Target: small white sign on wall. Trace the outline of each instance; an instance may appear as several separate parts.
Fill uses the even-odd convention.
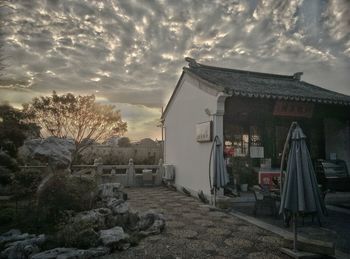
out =
[[[196,128],[196,138],[197,142],[208,142],[212,141],[212,123],[211,121],[207,121],[209,122],[197,123]]]
[[[250,157],[253,158],[264,158],[264,147],[258,146],[251,146],[250,149]]]

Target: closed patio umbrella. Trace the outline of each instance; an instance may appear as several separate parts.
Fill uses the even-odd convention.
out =
[[[227,185],[229,181],[229,177],[227,173],[226,166],[223,155],[223,146],[218,136],[215,136],[215,137],[213,141],[213,145],[211,151],[210,161],[209,166],[209,170],[211,170],[211,158],[213,158],[213,183],[211,186],[211,175],[209,175],[209,179],[212,191],[214,192],[214,207],[216,204],[216,191],[220,188],[222,188]],[[214,152],[213,154],[213,150],[214,148]]]
[[[306,137],[300,127],[296,122],[291,132],[290,139],[291,144],[290,147],[287,165],[286,175],[283,187],[281,198],[280,213],[284,212],[288,212],[293,215],[294,227],[294,251],[297,250],[296,244],[297,240],[296,218],[299,213],[314,213],[320,215],[325,214],[325,206],[319,190],[317,181],[308,149],[305,141]]]

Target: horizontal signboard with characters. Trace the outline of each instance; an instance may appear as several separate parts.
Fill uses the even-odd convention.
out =
[[[273,115],[278,116],[283,116],[300,117],[311,118],[313,114],[314,107],[314,103],[296,102],[278,100],[275,104],[273,112]]]

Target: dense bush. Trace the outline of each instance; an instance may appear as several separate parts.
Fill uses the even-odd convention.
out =
[[[0,213],[0,225],[6,225],[12,222],[14,218],[15,214],[15,213],[14,209],[10,208],[1,208]]]
[[[26,170],[22,170],[18,171],[14,174],[13,185],[14,192],[17,198],[25,197],[29,197],[33,196],[36,192],[38,187],[44,176],[44,173],[39,170],[32,169],[28,169]]]
[[[0,185],[5,186],[9,185],[12,181],[12,173],[18,170],[18,165],[16,160],[7,154],[7,153],[0,150]]]
[[[10,184],[12,181],[12,171],[4,167],[0,166],[0,185],[1,185],[5,186]]]
[[[71,177],[64,175],[57,174],[46,180],[48,181],[43,184],[38,192],[38,208],[43,215],[50,220],[57,221],[65,210],[81,211],[90,209],[93,205],[97,187],[94,181],[89,179],[76,177]]]
[[[14,171],[18,170],[18,166],[17,161],[13,158],[7,153],[3,151],[0,150],[0,165],[7,168],[8,169],[12,171]]]

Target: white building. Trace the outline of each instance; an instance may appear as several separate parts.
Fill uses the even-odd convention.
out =
[[[350,97],[301,81],[302,72],[291,75],[278,75],[214,67],[201,64],[190,58],[185,58],[189,63],[189,67],[185,67],[162,116],[165,136],[164,153],[165,164],[171,164],[175,166],[175,186],[180,190],[182,186],[194,194],[202,190],[206,195],[210,195],[209,175],[209,160],[212,141],[202,142],[196,140],[203,137],[197,130],[208,130],[209,125],[212,125],[212,137],[217,135],[222,141],[233,143],[235,150],[233,156],[246,158],[249,163],[260,166],[260,158],[272,160],[272,166],[277,168],[280,160],[281,146],[285,139],[284,133],[292,121],[297,120],[309,134],[310,138],[311,155],[315,158],[328,159],[336,154],[338,159],[344,159],[350,169],[350,115],[349,111]],[[258,159],[252,154],[253,150],[258,150],[262,156]]]
[[[212,142],[197,142],[196,135],[196,125],[205,122],[212,121],[212,136],[218,135],[222,141],[223,131],[223,120],[225,100],[229,95],[225,94],[220,87],[214,86],[192,74],[189,68],[185,68],[163,113],[165,139],[164,152],[165,163],[175,165],[175,184],[178,188],[184,187],[193,193],[201,191],[208,195],[210,193],[209,178],[209,159]],[[194,60],[190,60],[193,67],[197,65]]]

